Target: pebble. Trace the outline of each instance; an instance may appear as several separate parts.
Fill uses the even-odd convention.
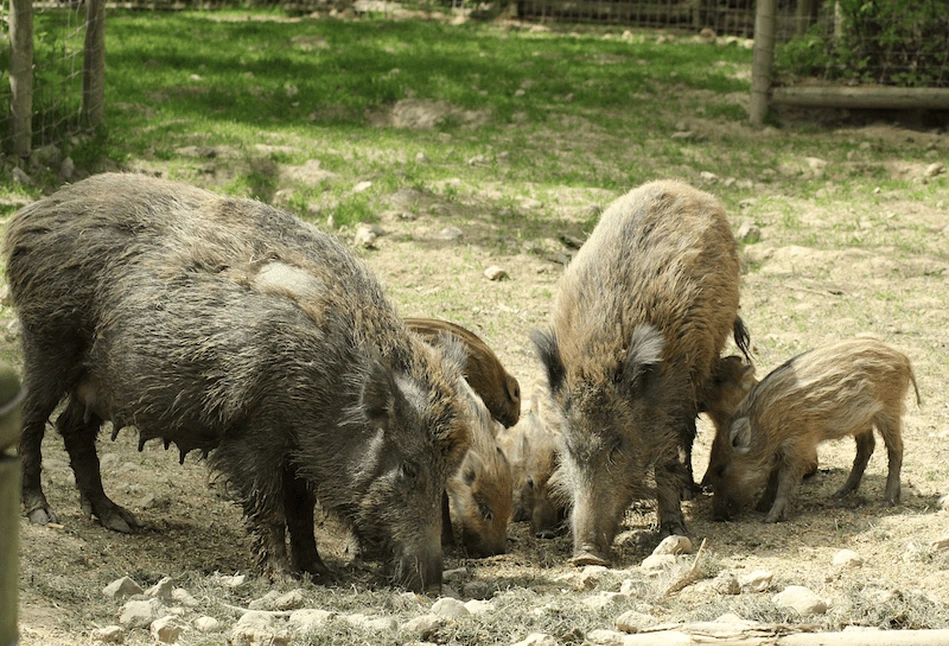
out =
[[[492,281],[500,281],[504,279],[508,278],[508,273],[503,269],[497,266],[491,266],[484,270],[483,275],[488,279]]]
[[[125,631],[122,626],[112,625],[93,630],[93,640],[111,644],[120,644],[124,643],[125,637]]]
[[[452,598],[443,597],[437,600],[432,607],[432,612],[438,615],[447,617],[458,618],[464,617],[470,615],[470,612],[460,600]]]
[[[811,590],[803,586],[792,585],[787,587],[781,592],[772,597],[772,602],[778,607],[794,609],[800,615],[805,616],[825,613],[828,608],[827,604]]]
[[[176,588],[172,590],[171,599],[182,605],[188,607],[195,607],[199,605],[199,602],[186,590],[182,588]]]
[[[711,586],[714,591],[720,594],[727,595],[738,595],[741,591],[741,586],[738,580],[733,574],[726,572],[722,572],[711,582]]]
[[[145,591],[145,595],[150,598],[157,598],[164,602],[170,602],[173,597],[173,581],[171,577],[164,577],[156,584]]]
[[[490,601],[479,599],[473,599],[464,603],[464,606],[471,615],[476,615],[494,612],[495,608],[494,604]]]
[[[251,611],[268,610],[273,609],[273,603],[280,595],[278,591],[271,590],[262,597],[253,600],[249,602],[248,607]]]
[[[739,580],[739,584],[742,592],[763,592],[769,589],[774,575],[770,571],[759,569],[743,576]]]
[[[398,627],[396,620],[390,617],[377,617],[369,616],[359,613],[355,613],[350,615],[342,615],[341,618],[354,627],[373,632],[395,631]]]
[[[624,639],[627,633],[617,631],[602,629],[596,629],[587,633],[584,643],[592,644],[596,646],[620,646],[624,643]]]
[[[656,618],[650,615],[632,610],[630,610],[620,615],[616,620],[616,628],[620,631],[627,633],[635,633],[655,625],[658,621]]]
[[[152,636],[156,641],[164,643],[175,643],[184,631],[185,627],[177,617],[170,615],[155,620],[150,627],[150,631]]]
[[[133,600],[126,603],[121,609],[118,623],[127,629],[142,628],[147,628],[153,621],[159,617],[162,609],[162,605],[158,599],[153,598],[146,600]]]
[[[357,193],[363,192],[367,190],[373,186],[372,181],[363,181],[358,183],[353,187],[352,192]]]
[[[582,599],[581,603],[596,610],[601,610],[608,607],[622,603],[628,600],[629,596],[620,592],[613,592],[605,591]]]
[[[455,227],[446,227],[439,232],[437,237],[440,239],[452,241],[462,237],[463,233],[459,228]]]
[[[665,569],[670,568],[676,565],[677,561],[676,557],[671,554],[654,554],[645,558],[642,562],[640,567],[649,575],[653,576]]]
[[[302,633],[308,632],[315,628],[322,626],[333,616],[332,612],[320,609],[301,609],[293,611],[288,620],[290,626]]]
[[[852,550],[846,549],[842,549],[835,554],[832,561],[833,565],[839,567],[846,567],[850,568],[863,566],[865,560],[858,554]]]
[[[661,541],[657,547],[653,550],[652,555],[668,555],[691,554],[693,550],[693,545],[690,539],[686,536],[674,535],[670,535]]]
[[[928,165],[924,171],[924,177],[934,177],[940,174],[943,170],[943,163],[935,162]]]
[[[449,624],[452,620],[448,617],[431,613],[412,618],[402,626],[401,631],[412,635],[424,640],[428,640],[434,637],[437,632]]]
[[[109,583],[102,591],[107,597],[114,598],[123,598],[132,596],[143,593],[143,589],[133,580],[126,576]]]
[[[221,624],[216,618],[204,615],[194,620],[193,625],[196,630],[205,633],[216,632],[221,629]]]
[[[272,609],[280,611],[296,610],[302,607],[305,603],[305,592],[301,589],[295,589],[276,598],[273,602]]]
[[[228,638],[228,646],[260,646],[265,644],[269,646],[283,646],[289,644],[291,639],[289,631],[283,629],[284,621],[267,612],[250,611],[243,614],[232,628]]]
[[[364,224],[360,224],[357,229],[354,236],[354,246],[363,248],[370,249],[375,247],[375,241],[378,236],[369,225]]]

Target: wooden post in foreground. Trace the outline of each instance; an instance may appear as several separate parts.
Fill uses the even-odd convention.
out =
[[[753,127],[762,127],[768,108],[768,95],[771,84],[771,78],[774,54],[775,9],[777,0],[758,0],[757,4],[755,24],[750,106],[749,111],[750,120]]]
[[[10,76],[12,121],[11,125],[14,154],[26,158],[31,154],[32,130],[33,60],[33,16],[31,0],[10,0],[9,27],[11,54],[10,59]]]
[[[93,128],[100,126],[104,120],[105,72],[105,0],[86,0],[86,16],[83,58],[82,114],[86,123]]]
[[[7,452],[18,444],[21,427],[21,415],[20,408],[24,392],[14,371],[6,365],[0,365],[0,646],[14,646],[17,642],[17,596],[19,584],[18,543],[20,508],[21,467],[19,458]]]

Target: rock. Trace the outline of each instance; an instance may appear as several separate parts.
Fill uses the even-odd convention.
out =
[[[118,623],[127,629],[142,628],[147,628],[156,619],[160,616],[162,609],[162,603],[157,599],[154,598],[146,600],[135,600],[127,602],[121,609]]]
[[[491,266],[484,270],[483,275],[487,278],[492,281],[499,281],[504,279],[508,277],[507,272],[503,269],[497,266]]]
[[[738,580],[733,574],[726,572],[721,572],[711,583],[711,588],[717,593],[725,595],[738,595],[741,591],[741,586]]]
[[[582,599],[581,603],[596,610],[601,610],[608,607],[627,601],[629,596],[620,592],[615,592],[605,591]]]
[[[454,582],[468,577],[470,573],[466,567],[462,567],[443,571],[442,578],[443,582]]]
[[[543,633],[530,633],[526,638],[512,645],[513,646],[558,646],[557,640],[551,636]]]
[[[930,551],[934,552],[941,551],[949,549],[949,537],[944,537],[932,542],[930,545]]]
[[[494,604],[490,601],[479,599],[472,599],[464,603],[464,606],[469,613],[473,615],[476,615],[494,612],[495,608]]]
[[[372,187],[373,185],[371,181],[363,181],[358,183],[353,187],[352,192],[355,193],[360,193],[365,191]]]
[[[194,628],[200,632],[207,633],[220,631],[221,625],[220,623],[216,618],[204,615],[194,620],[193,624]]]
[[[406,633],[423,640],[431,640],[436,634],[440,630],[446,626],[452,621],[449,617],[431,613],[413,618],[401,627],[401,632]]]
[[[596,588],[608,570],[605,566],[599,565],[589,565],[582,568],[579,574],[567,576],[572,581],[574,589],[581,590],[588,590]]]
[[[923,173],[923,177],[934,177],[938,175],[942,172],[944,168],[942,163],[935,162],[928,165],[925,169]]]
[[[759,569],[743,576],[739,580],[739,584],[742,592],[764,592],[770,587],[773,575],[770,571]]]
[[[233,646],[281,646],[289,644],[291,637],[289,631],[285,629],[283,620],[267,612],[250,611],[243,614],[232,628],[228,637],[228,645]]]
[[[443,597],[437,600],[432,607],[432,612],[438,615],[447,617],[458,618],[464,617],[470,615],[469,611],[460,600],[452,598]]]
[[[236,588],[244,584],[246,580],[246,575],[235,575],[233,576],[217,576],[218,580],[223,586],[231,588]]]
[[[687,536],[671,535],[661,541],[657,547],[653,550],[652,555],[662,555],[666,554],[670,555],[687,554],[691,554],[693,550],[693,546],[691,541]]]
[[[744,222],[739,227],[735,235],[736,239],[745,244],[753,244],[758,242],[761,240],[762,234],[761,229],[756,225],[750,222]]]
[[[103,593],[110,598],[120,599],[143,593],[142,588],[129,577],[125,576],[110,583],[103,589]]]
[[[378,236],[373,230],[372,227],[366,224],[360,224],[358,227],[354,236],[354,246],[364,248],[370,249],[375,247],[375,241]]]
[[[650,575],[655,575],[662,570],[676,566],[677,561],[676,556],[669,554],[653,554],[643,560],[640,567]]]
[[[185,625],[176,616],[168,615],[153,621],[150,627],[150,632],[152,636],[156,641],[164,643],[175,643],[185,630]]]
[[[864,563],[864,559],[855,552],[848,549],[841,549],[834,556],[832,562],[834,566],[852,568],[862,566]]]
[[[305,592],[301,589],[295,589],[276,598],[273,602],[272,609],[280,611],[296,610],[305,605]]]
[[[626,633],[611,630],[601,629],[597,629],[591,631],[586,634],[584,644],[588,643],[597,646],[622,646]]]
[[[621,631],[627,633],[636,633],[657,624],[658,620],[653,616],[633,610],[630,610],[620,615],[616,620],[616,628]]]
[[[112,625],[96,629],[93,631],[92,636],[94,640],[110,644],[120,644],[124,643],[125,637],[125,631],[122,626]]]
[[[301,609],[293,611],[288,620],[289,624],[293,629],[299,633],[306,633],[316,628],[323,626],[330,618],[334,616],[332,612],[320,609]]]
[[[805,587],[792,585],[785,588],[785,590],[773,596],[772,601],[776,606],[795,610],[800,615],[805,616],[817,614],[824,614],[827,610],[827,604],[811,590]]]
[[[186,607],[192,608],[201,604],[186,590],[182,588],[174,588],[171,596],[172,600]]]
[[[707,171],[703,171],[699,173],[701,180],[712,183],[719,181],[719,177],[715,174],[711,172]]]
[[[273,589],[262,597],[253,600],[249,602],[248,607],[251,611],[268,610],[273,610],[273,603],[281,594]]]
[[[145,591],[145,595],[150,598],[156,598],[164,602],[168,602],[172,601],[174,588],[173,585],[173,581],[171,577],[164,577],[156,584]]]
[[[372,632],[384,632],[397,630],[398,626],[396,620],[390,617],[375,617],[369,616],[359,613],[355,613],[350,615],[342,615],[341,618],[352,626],[361,629]]]
[[[447,227],[439,232],[437,236],[438,238],[444,240],[453,241],[463,236],[463,232],[459,228],[455,227]]]

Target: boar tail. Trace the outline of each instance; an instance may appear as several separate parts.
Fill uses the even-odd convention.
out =
[[[741,351],[748,362],[752,362],[750,354],[750,336],[746,326],[741,318],[736,316],[733,329],[733,334],[736,345]]]

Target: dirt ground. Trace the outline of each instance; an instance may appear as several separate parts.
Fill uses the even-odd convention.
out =
[[[729,571],[739,576],[760,568],[773,572],[772,594],[789,584],[805,585],[831,603],[831,627],[881,622],[870,608],[876,592],[894,599],[924,599],[934,613],[928,626],[904,610],[887,620],[890,628],[949,627],[949,557],[929,545],[948,536],[947,513],[936,506],[938,497],[949,491],[949,378],[947,272],[949,265],[949,200],[916,199],[911,182],[904,190],[869,191],[863,196],[836,194],[828,177],[828,197],[819,201],[796,200],[782,193],[782,185],[756,184],[756,197],[728,215],[735,229],[752,220],[761,228],[761,241],[743,246],[747,272],[742,276],[742,315],[751,333],[759,377],[800,351],[837,339],[870,333],[903,350],[913,361],[923,405],[907,399],[902,504],[892,509],[881,506],[887,463],[880,442],[858,495],[838,502],[829,496],[845,479],[855,452],[852,441],[821,445],[819,474],[802,487],[790,521],[768,526],[754,510],[729,523],[712,523],[707,496],[683,504],[693,541],[708,540],[707,572]],[[127,430],[113,443],[104,433],[99,445],[106,491],[146,524],[140,535],[118,535],[83,517],[61,441],[51,428],[44,442],[44,486],[62,524],[38,528],[21,519],[20,643],[50,646],[91,642],[92,629],[115,622],[117,603],[103,598],[101,588],[125,574],[147,585],[166,575],[199,590],[213,576],[252,572],[252,558],[238,509],[193,454],[179,467],[177,454],[154,442],[138,453],[135,433]],[[477,217],[479,200],[490,199],[491,187],[465,187],[463,180],[449,203],[437,193],[395,193],[387,201],[393,213],[414,204],[416,218],[384,216],[374,249],[357,249],[381,279],[402,315],[443,317],[470,327],[489,343],[528,396],[540,374],[527,334],[546,322],[552,294],[571,248],[560,241],[561,235],[583,239],[591,208],[604,206],[617,195],[601,190],[564,190],[549,201],[558,217],[538,233],[534,224],[529,239],[513,217],[508,227]],[[530,536],[524,525],[511,525],[510,554],[478,561],[449,550],[445,568],[466,567],[471,579],[496,590],[519,585],[554,594],[563,587],[558,578],[573,571],[566,563],[571,547],[567,536],[543,542]],[[747,594],[711,602],[709,588],[701,583],[684,589],[673,602],[653,605],[651,612],[663,622],[712,617],[723,609],[752,613]],[[651,503],[633,506],[616,544],[616,569],[635,569],[657,543]],[[375,567],[349,561],[346,538],[331,519],[320,519],[319,538],[325,561],[348,581],[377,586]],[[712,430],[702,419],[694,458],[696,474],[704,474]],[[864,559],[861,567],[841,568],[831,562],[840,549],[852,549]],[[905,130],[855,129],[853,137],[905,139]],[[0,313],[7,344],[16,344],[10,307]],[[507,271],[507,280],[489,281],[482,272],[492,264]],[[890,176],[919,176],[922,169],[896,164]],[[774,200],[787,204],[799,219],[793,227]],[[451,241],[441,234],[448,225],[460,228],[462,236]],[[714,193],[716,185],[691,176],[689,180]],[[147,632],[128,641],[149,644]],[[801,243],[801,229],[808,231],[810,243]],[[340,233],[351,242],[353,230]],[[188,632],[180,643],[194,642]]]

